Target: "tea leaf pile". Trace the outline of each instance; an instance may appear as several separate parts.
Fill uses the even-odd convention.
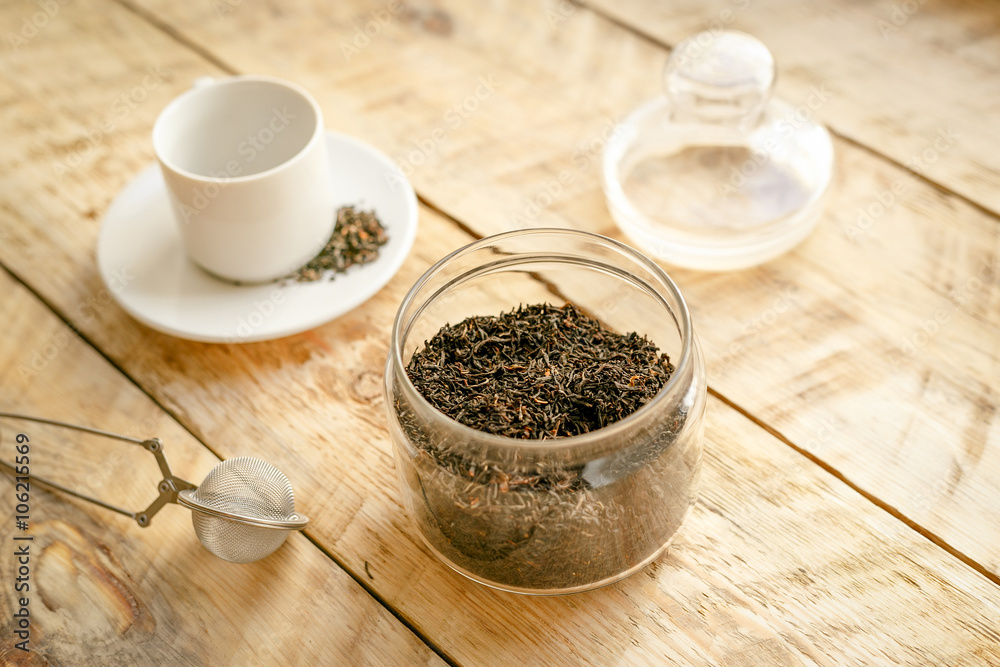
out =
[[[324,248],[311,260],[284,280],[302,282],[314,282],[326,277],[332,281],[337,274],[346,272],[351,266],[369,263],[378,258],[380,247],[388,242],[388,237],[383,226],[372,211],[358,211],[352,206],[345,206],[338,210],[334,231]]]
[[[412,357],[406,372],[417,389],[435,407],[466,426],[485,432],[515,438],[545,439],[576,435],[592,431],[629,416],[654,396],[674,372],[668,357],[646,338],[635,333],[621,335],[605,329],[570,303],[560,308],[549,304],[523,306],[498,316],[472,316],[458,324],[445,326]]]

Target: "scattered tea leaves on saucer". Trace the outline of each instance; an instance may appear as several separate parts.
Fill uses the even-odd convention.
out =
[[[370,263],[378,258],[380,248],[389,241],[385,230],[373,211],[359,211],[353,206],[345,206],[338,210],[335,228],[325,247],[310,261],[284,279],[285,281],[312,282],[327,278],[332,281],[338,273],[344,273],[352,266]]]

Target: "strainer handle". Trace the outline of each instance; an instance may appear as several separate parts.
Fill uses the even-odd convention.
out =
[[[165,505],[171,503],[177,503],[178,494],[180,491],[197,489],[195,485],[173,475],[164,455],[162,442],[157,437],[142,442],[143,447],[154,454],[163,477],[158,486],[159,495],[144,511],[133,514],[133,517],[140,526],[145,527],[149,525],[154,515]]]
[[[180,491],[197,488],[196,486],[172,474],[163,452],[162,442],[157,438],[143,440],[88,427],[54,420],[11,413],[0,412],[0,418],[19,419],[61,427],[128,442],[139,445],[154,455],[163,478],[158,487],[159,495],[145,510],[133,512],[85,495],[54,482],[30,473],[24,476],[40,484],[129,517],[136,521],[142,527],[147,527],[156,513],[167,503],[177,503],[177,496]],[[19,475],[18,469],[6,461],[0,460],[0,468],[13,475]]]

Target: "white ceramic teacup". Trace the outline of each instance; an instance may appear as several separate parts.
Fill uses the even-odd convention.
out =
[[[239,282],[261,282],[285,276],[315,256],[329,238],[335,222],[330,166],[321,111],[315,100],[301,87],[280,79],[262,76],[239,76],[199,83],[170,103],[160,114],[153,128],[153,147],[166,184],[185,250],[193,261],[216,276]]]

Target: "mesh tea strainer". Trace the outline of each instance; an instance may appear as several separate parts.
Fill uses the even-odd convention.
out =
[[[42,418],[0,412],[0,418],[18,419],[71,429],[139,445],[154,455],[163,477],[158,486],[159,495],[144,511],[132,512],[87,496],[35,475],[27,475],[36,482],[132,518],[142,527],[149,526],[154,515],[167,503],[175,503],[190,509],[196,534],[203,545],[216,556],[233,563],[250,563],[266,557],[280,547],[290,532],[304,528],[309,521],[305,516],[295,512],[293,490],[287,477],[270,463],[250,457],[240,457],[222,461],[211,470],[201,485],[197,486],[173,475],[164,456],[162,442],[157,438],[143,440],[83,426]],[[0,467],[15,475],[16,467],[0,459]]]

